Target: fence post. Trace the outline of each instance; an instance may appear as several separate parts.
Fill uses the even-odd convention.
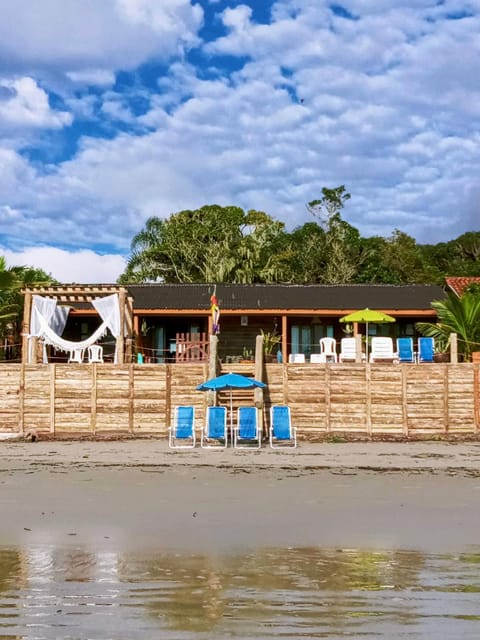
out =
[[[458,338],[457,333],[451,333],[450,336],[450,362],[453,363],[458,363]]]
[[[218,349],[218,336],[214,335],[210,335],[210,347],[209,354],[208,375],[208,379],[216,378],[217,374],[217,359]],[[215,391],[207,391],[207,402],[208,406],[216,405]]]
[[[256,336],[255,351],[255,364],[254,375],[256,380],[263,381],[263,360],[264,356],[263,351],[263,346],[264,340],[263,335],[260,334]],[[254,393],[254,398],[256,407],[260,410],[263,406],[263,388],[255,388]]]
[[[355,337],[356,344],[355,342],[356,356],[355,361],[361,363],[362,361],[362,335],[357,333]],[[367,339],[368,341],[368,337],[367,335]]]

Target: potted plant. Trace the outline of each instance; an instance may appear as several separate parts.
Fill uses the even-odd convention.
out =
[[[254,358],[253,350],[246,347],[243,347],[242,356],[242,361],[245,362],[251,362],[255,359]]]
[[[261,329],[261,334],[263,337],[263,348],[266,360],[268,361],[276,359],[276,356],[273,352],[274,348],[281,342],[281,336],[273,332],[265,332]]]

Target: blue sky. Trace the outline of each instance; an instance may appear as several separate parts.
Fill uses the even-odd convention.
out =
[[[292,228],[311,220],[304,204],[320,196],[322,187],[345,185],[351,196],[343,216],[364,234],[389,236],[396,227],[425,243],[449,240],[468,230],[479,230],[480,99],[480,0],[347,0],[333,3],[311,0],[42,0],[41,11],[32,12],[32,0],[0,0],[0,251],[9,263],[40,266],[64,282],[114,282],[123,269],[132,237],[152,214],[164,218],[180,210],[215,203],[263,210]]]

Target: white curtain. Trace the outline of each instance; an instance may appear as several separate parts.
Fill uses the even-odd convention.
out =
[[[120,314],[118,294],[113,294],[102,298],[93,299],[92,304],[98,312],[103,321],[93,334],[83,341],[73,341],[65,340],[59,334],[64,330],[68,312],[60,311],[61,307],[57,307],[56,299],[46,298],[36,295],[32,296],[32,307],[29,340],[29,363],[32,359],[30,337],[39,337],[44,339],[44,345],[49,344],[62,351],[71,351],[79,349],[84,349],[92,345],[110,329],[113,336],[117,338],[120,334]],[[116,346],[114,362],[117,363],[117,348]],[[44,349],[44,362],[47,354]]]

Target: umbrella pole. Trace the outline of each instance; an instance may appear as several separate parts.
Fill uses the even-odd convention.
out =
[[[233,393],[231,388],[230,393],[230,434],[231,442],[233,442]]]

